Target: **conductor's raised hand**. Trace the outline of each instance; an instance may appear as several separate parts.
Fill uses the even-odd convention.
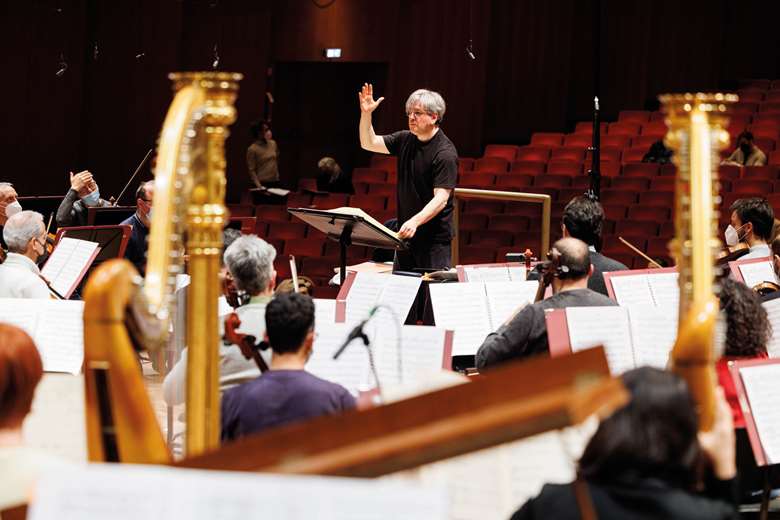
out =
[[[384,96],[374,101],[373,88],[372,84],[365,83],[358,95],[359,97],[359,104],[361,113],[370,114],[375,110],[384,99]]]

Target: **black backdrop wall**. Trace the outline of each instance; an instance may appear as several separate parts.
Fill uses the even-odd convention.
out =
[[[321,0],[120,0],[35,0],[0,3],[0,45],[4,74],[0,87],[3,117],[0,121],[4,167],[0,179],[14,182],[21,194],[59,194],[67,191],[67,171],[88,168],[98,177],[103,195],[115,194],[155,140],[171,96],[167,72],[211,68],[216,43],[220,69],[244,73],[238,104],[239,117],[228,143],[229,199],[236,200],[247,185],[244,162],[249,122],[263,115],[265,89],[275,90],[275,77],[267,74],[277,63],[322,62],[323,47],[342,47],[342,62],[384,64],[385,102],[376,117],[376,130],[387,133],[404,125],[403,102],[410,91],[425,86],[442,92],[449,106],[444,128],[464,156],[478,156],[487,142],[525,143],[533,131],[563,131],[589,116],[594,87],[594,37],[600,41],[600,92],[604,117],[613,119],[621,108],[641,108],[660,91],[712,89],[743,77],[780,77],[780,32],[773,26],[780,17],[780,2],[709,0],[548,0],[408,0],[373,2],[361,0]],[[329,88],[315,80],[303,87],[322,91],[301,101],[274,91],[278,101],[302,103],[303,107],[276,107],[276,113],[318,120],[333,117],[334,109],[321,102]],[[301,146],[316,151],[320,138],[312,133]],[[339,95],[342,114],[358,110]],[[465,47],[471,38],[477,60],[466,58]],[[592,34],[594,17],[600,17],[600,35]],[[354,150],[350,163],[368,159]],[[62,56],[68,69],[57,77]],[[287,172],[284,176],[293,180],[299,172]],[[278,136],[284,154],[284,135]]]

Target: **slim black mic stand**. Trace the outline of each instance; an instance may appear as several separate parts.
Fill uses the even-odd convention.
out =
[[[601,175],[600,170],[600,128],[599,105],[599,101],[598,97],[594,97],[594,112],[593,121],[592,144],[588,149],[592,153],[591,158],[592,158],[591,167],[588,172],[590,179],[590,188],[586,194],[594,200],[598,201],[600,198]]]

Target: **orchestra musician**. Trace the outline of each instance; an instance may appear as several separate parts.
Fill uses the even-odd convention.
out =
[[[42,277],[37,264],[38,259],[45,254],[47,237],[42,215],[34,211],[24,210],[7,219],[3,228],[3,235],[8,247],[7,259],[0,265],[0,297],[9,298],[30,298],[47,299],[51,297],[47,284]]]
[[[223,256],[228,275],[234,285],[240,305],[236,310],[241,322],[239,332],[243,331],[261,340],[265,330],[265,307],[274,295],[276,274],[273,265],[276,254],[275,248],[255,235],[245,235],[235,239],[225,251]],[[250,381],[260,376],[260,371],[254,361],[245,357],[237,345],[223,343],[219,349],[220,367],[220,390],[224,391],[245,382]],[[183,402],[186,387],[187,351],[185,347],[180,358],[165,379],[163,385],[163,397],[170,406]],[[261,352],[266,364],[271,362],[270,352]]]
[[[743,260],[773,256],[768,243],[771,236],[774,224],[774,211],[766,199],[757,197],[736,200],[729,209],[730,213],[730,223],[725,232],[725,240],[728,247],[736,246],[740,242],[745,242],[749,247],[749,252],[738,259]]]
[[[3,228],[8,218],[22,211],[22,207],[17,199],[18,195],[12,184],[7,182],[0,182],[0,245],[3,249],[7,249],[7,245],[4,240],[3,236]]]
[[[547,270],[542,279],[548,275],[551,281],[554,296],[530,305],[521,307],[496,331],[488,335],[476,354],[476,367],[481,369],[514,359],[522,358],[548,352],[548,343],[545,316],[545,309],[593,306],[616,306],[616,302],[607,297],[588,288],[588,279],[593,271],[589,248],[583,241],[570,237],[558,240],[553,246],[551,253],[552,258]]]
[[[154,181],[141,182],[136,192],[136,205],[137,209],[135,213],[120,223],[123,225],[130,225],[132,229],[125,252],[125,258],[131,262],[142,276],[145,274],[146,266],[147,241],[151,219],[151,215],[154,191]]]
[[[398,206],[399,238],[409,240],[409,250],[395,252],[394,270],[412,271],[416,268],[439,270],[451,267],[453,191],[456,186],[458,170],[458,157],[456,148],[440,128],[446,107],[444,100],[437,92],[421,89],[412,93],[406,101],[406,112],[409,129],[382,136],[376,135],[372,126],[372,113],[385,98],[374,99],[372,84],[364,84],[358,96],[361,114],[359,129],[361,147],[371,152],[396,155],[398,170],[397,194]]]
[[[76,174],[70,173],[70,187],[59,207],[56,213],[56,222],[59,227],[78,226],[86,226],[88,222],[88,207],[107,207],[111,205],[107,200],[101,198],[99,188],[92,175],[87,169]]]
[[[331,415],[355,408],[356,399],[341,385],[318,378],[305,370],[305,365],[312,353],[315,321],[313,300],[308,296],[296,293],[278,294],[267,306],[265,314],[266,331],[265,336],[267,343],[260,348],[273,348],[270,370],[255,380],[227,391],[223,394],[221,406],[222,441],[233,440],[262,430],[324,415]]]

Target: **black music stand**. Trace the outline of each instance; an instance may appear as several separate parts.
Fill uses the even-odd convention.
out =
[[[97,265],[106,260],[113,258],[122,258],[133,228],[129,225],[110,225],[108,226],[90,226],[68,227],[59,228],[55,240],[55,246],[63,236],[99,243],[100,250],[92,265]]]
[[[362,216],[349,213],[341,213],[336,210],[322,210],[303,208],[288,208],[288,212],[324,234],[331,240],[339,242],[340,246],[340,284],[343,285],[346,275],[346,253],[348,245],[355,245],[397,250],[407,250],[407,245],[403,240],[388,232]]]
[[[88,225],[92,226],[111,225],[118,225],[137,211],[135,206],[111,206],[107,207],[88,207]]]

